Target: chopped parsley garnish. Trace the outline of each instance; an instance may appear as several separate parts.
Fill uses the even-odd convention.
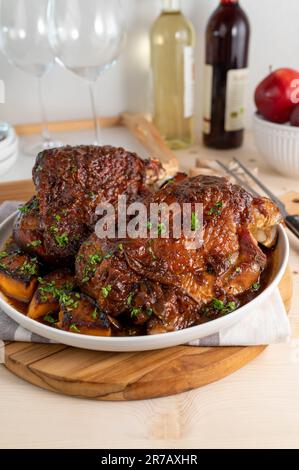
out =
[[[8,253],[4,251],[1,251],[0,254],[0,259],[2,259],[8,256]]]
[[[213,299],[212,304],[214,309],[219,310],[223,310],[224,308],[224,302],[220,300],[216,299]]]
[[[94,254],[89,255],[87,262],[83,270],[83,277],[82,282],[85,283],[89,281],[91,277],[95,274],[96,270],[96,265],[102,262],[102,256],[96,253]]]
[[[50,231],[53,235],[53,233],[57,233],[58,232],[58,228],[56,226],[52,225],[50,228]]]
[[[61,216],[57,214],[55,216],[54,214],[54,218],[58,223],[61,219]]]
[[[241,272],[241,268],[239,267],[237,267],[235,271],[236,273],[240,273]]]
[[[89,262],[91,265],[95,265],[101,262],[102,259],[100,255],[98,254],[94,254],[89,256]]]
[[[24,214],[28,213],[30,209],[28,205],[24,204],[26,205],[24,205],[18,208],[18,211]]]
[[[80,330],[75,323],[73,323],[71,324],[69,329],[74,332],[79,333],[80,333]]]
[[[109,284],[108,285],[102,288],[102,295],[105,299],[106,298],[108,297],[110,292],[112,288],[112,286],[113,285]]]
[[[61,292],[59,296],[59,300],[67,309],[68,310],[76,309],[78,307],[79,303],[79,301],[76,301],[72,298],[73,297],[65,292]],[[80,297],[80,294],[79,295]]]
[[[221,216],[223,206],[223,202],[221,201],[219,201],[209,210],[208,215],[212,215],[214,214],[219,216],[220,214]]]
[[[28,275],[32,275],[32,276],[37,274],[37,268],[36,259],[32,259],[32,262],[25,261],[19,270],[23,273]]]
[[[34,240],[26,245],[28,246],[26,247],[36,247],[41,245],[42,244],[41,240]]]
[[[146,309],[146,313],[149,317],[150,316],[153,314],[153,309],[149,307],[149,308]]]
[[[118,250],[121,252],[123,251],[123,245],[124,244],[120,243],[117,245]]]
[[[45,320],[43,321],[49,322],[47,323],[53,324],[57,323],[57,319],[56,321],[51,314],[46,314],[48,315],[45,315],[43,319]]]
[[[255,291],[259,290],[261,286],[260,283],[254,283],[251,287],[251,289]]]
[[[192,231],[196,231],[200,226],[200,224],[197,214],[194,212],[192,212],[191,215],[191,229]]]
[[[95,320],[98,318],[99,314],[97,309],[95,309],[91,314],[92,318]]]
[[[75,301],[69,294],[73,287],[72,283],[66,283],[61,288],[57,288],[54,281],[47,282],[42,278],[39,277],[38,280],[40,285],[38,288],[38,292],[40,296],[42,302],[46,302],[49,300],[48,297],[49,294],[53,296],[56,300],[62,303],[67,307],[72,308],[77,308],[78,304],[78,301]],[[73,294],[76,298],[80,299],[80,294],[77,292]]]
[[[129,305],[129,307],[132,303],[133,298],[134,294],[134,292],[131,292],[127,298],[127,302],[126,300],[127,305]]]
[[[57,243],[60,247],[63,247],[67,245],[69,241],[67,233],[63,233],[62,235],[55,235],[55,239]]]
[[[237,303],[233,301],[230,301],[226,303],[219,299],[214,298],[216,299],[213,299],[210,305],[205,308],[204,312],[208,317],[212,312],[213,314],[213,310],[218,312],[222,315],[225,315],[237,309]]]
[[[147,228],[150,230],[152,227],[153,226],[152,222],[148,221],[147,224]]]
[[[165,233],[166,231],[166,227],[164,223],[159,223],[157,226],[157,230],[158,236],[159,236]]]
[[[131,316],[132,318],[136,317],[141,313],[141,309],[136,307],[135,307],[131,309]]]

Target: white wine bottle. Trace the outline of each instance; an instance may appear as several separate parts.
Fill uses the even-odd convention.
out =
[[[180,0],[163,0],[162,12],[153,25],[151,31],[151,63],[153,79],[153,102],[154,108],[153,119],[154,123],[170,148],[175,149],[184,148],[192,144],[193,138],[194,87],[194,48],[195,36],[192,24],[180,11]]]

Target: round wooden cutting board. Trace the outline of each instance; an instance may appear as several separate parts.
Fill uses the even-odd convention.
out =
[[[267,346],[247,347],[202,347],[180,346],[168,349],[144,352],[126,353],[101,352],[78,349],[61,345],[22,343],[8,343],[5,348],[5,365],[11,372],[33,384],[52,391],[67,395],[102,400],[127,400],[146,399],[171,395],[199,387],[221,379],[242,367],[261,353]],[[279,287],[286,309],[290,308],[292,293],[292,280],[289,268],[285,274]]]

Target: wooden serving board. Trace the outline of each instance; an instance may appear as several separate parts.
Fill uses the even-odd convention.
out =
[[[180,346],[172,348],[147,352],[119,353],[101,352],[78,349],[61,345],[22,343],[14,343],[6,344],[5,353],[5,365],[11,372],[33,384],[54,392],[62,394],[99,400],[130,400],[154,398],[176,394],[205,385],[223,378],[242,367],[260,354],[267,346],[247,347],[202,347]],[[280,285],[280,290],[285,306],[289,310],[292,294],[292,285],[291,274],[288,268]]]
[[[247,347],[202,347],[180,346],[162,350],[134,353],[114,353],[90,351],[59,345],[14,342],[5,345],[5,366],[14,374],[33,384],[48,390],[62,394],[99,400],[127,400],[146,399],[171,395],[193,389],[221,379],[242,367],[255,358],[264,350],[267,346]],[[30,182],[14,182],[0,185],[0,200],[11,199],[27,199],[33,190]],[[279,286],[286,309],[290,309],[292,294],[292,280],[291,273],[288,268]],[[299,193],[289,193],[282,197],[290,213],[299,213]]]

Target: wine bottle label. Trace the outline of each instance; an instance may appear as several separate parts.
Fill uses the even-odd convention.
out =
[[[194,48],[191,46],[185,46],[184,49],[184,118],[189,118],[193,116],[194,112]]]
[[[205,89],[204,98],[203,121],[203,132],[206,134],[210,134],[211,130],[212,105],[212,99],[213,77],[213,69],[212,65],[206,64],[204,68],[204,79]]]
[[[245,125],[245,113],[246,95],[248,79],[248,68],[240,69],[229,70],[227,74],[226,100],[225,119],[225,132],[242,130]]]

